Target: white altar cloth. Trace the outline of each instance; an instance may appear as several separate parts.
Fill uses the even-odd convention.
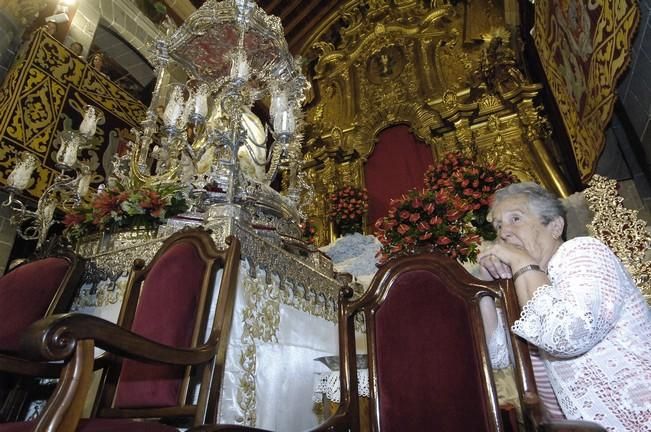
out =
[[[313,410],[312,394],[314,374],[327,371],[325,365],[314,362],[313,358],[338,353],[338,337],[335,323],[302,311],[281,302],[267,306],[278,307],[279,317],[277,333],[246,334],[246,304],[254,300],[256,289],[278,291],[278,278],[272,278],[271,284],[266,284],[264,271],[259,271],[256,278],[250,277],[247,263],[243,262],[239,277],[233,323],[227,355],[220,407],[220,423],[243,424],[254,424],[258,427],[270,430],[291,432],[305,430],[317,425],[319,420]],[[255,365],[242,361],[247,349],[255,351]],[[251,372],[254,378],[255,401],[248,400],[251,396],[247,391]],[[255,410],[251,410],[254,401]],[[246,418],[252,414],[255,418]]]

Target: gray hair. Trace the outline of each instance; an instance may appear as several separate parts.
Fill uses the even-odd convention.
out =
[[[529,209],[540,217],[541,222],[545,225],[548,224],[559,216],[566,222],[566,210],[560,199],[554,194],[548,191],[536,183],[532,182],[524,182],[520,183],[514,183],[495,192],[493,196],[494,200],[491,204],[491,208],[505,199],[517,196],[523,196],[527,198]]]

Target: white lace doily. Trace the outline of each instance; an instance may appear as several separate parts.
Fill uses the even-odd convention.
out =
[[[322,403],[325,395],[327,400],[337,403],[340,403],[340,375],[339,371],[334,371],[317,374],[316,373],[313,398],[314,403]],[[368,373],[368,369],[357,369],[358,389],[359,396],[368,398],[370,395]]]

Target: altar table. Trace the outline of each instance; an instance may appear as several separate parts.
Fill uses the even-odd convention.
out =
[[[238,237],[242,245],[242,252],[232,328],[228,347],[219,413],[220,422],[256,426],[261,428],[286,432],[301,431],[317,425],[320,420],[315,413],[312,398],[314,374],[327,371],[326,367],[313,361],[316,357],[338,354],[338,338],[336,325],[338,292],[341,285],[334,277],[329,261],[318,255],[302,256],[289,252],[274,242],[259,235],[250,228],[235,223],[229,233]],[[74,310],[99,316],[115,322],[118,316],[129,269],[135,258],[150,260],[168,235],[189,223],[173,221],[156,233],[135,231],[118,234],[116,238],[102,239],[77,246],[78,252],[89,260],[84,283],[74,305]],[[218,245],[223,242],[227,233],[218,229],[212,235]]]

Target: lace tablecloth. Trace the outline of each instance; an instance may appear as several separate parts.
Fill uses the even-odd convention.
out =
[[[323,372],[315,374],[314,391],[312,400],[316,403],[322,403],[326,400],[336,403],[340,403],[340,376],[339,371]],[[505,368],[493,370],[496,389],[500,403],[511,403],[516,406],[520,416],[520,408],[517,390],[515,384],[512,368]],[[368,369],[357,369],[358,385],[358,392],[359,396],[369,398],[370,394],[368,374]]]
[[[335,403],[340,403],[340,371],[332,371],[323,373],[316,374],[314,387],[313,402],[318,403],[324,402],[324,398]],[[368,373],[368,369],[357,369],[358,393],[360,397],[370,397]]]

